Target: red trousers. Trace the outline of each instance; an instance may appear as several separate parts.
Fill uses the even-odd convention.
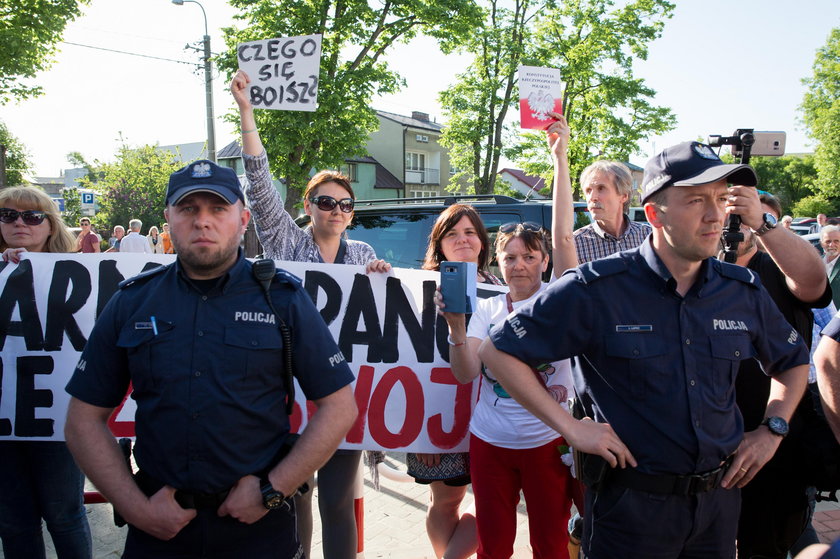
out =
[[[570,514],[571,499],[570,484],[575,483],[568,466],[562,463],[558,446],[565,443],[562,437],[540,447],[525,449],[510,449],[494,446],[473,435],[470,442],[471,476],[476,509],[476,516],[479,542],[478,559],[508,559],[512,556],[517,527],[517,508],[520,498],[520,489],[524,494],[528,516],[531,545],[534,559],[568,559],[568,535],[567,526]]]

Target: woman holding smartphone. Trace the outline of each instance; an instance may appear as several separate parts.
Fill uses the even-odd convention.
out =
[[[427,514],[426,524],[427,532],[437,558],[457,559],[469,557],[476,552],[477,544],[474,513],[470,512],[461,513],[461,505],[470,481],[469,453],[433,454],[411,454],[407,455],[408,473],[419,483],[430,485],[430,503]],[[488,271],[490,248],[487,231],[478,213],[471,205],[454,204],[441,213],[434,224],[430,237],[423,269],[439,271],[441,262],[446,261],[471,262],[477,265],[477,282],[501,285],[501,281]]]
[[[565,559],[569,557],[566,525],[575,488],[569,467],[564,464],[558,448],[565,445],[564,439],[514,400],[481,362],[478,355],[479,347],[493,325],[501,322],[519,307],[539,296],[549,284],[542,282],[542,274],[548,269],[550,252],[547,236],[539,224],[514,222],[501,225],[496,241],[496,257],[510,292],[480,301],[468,325],[464,314],[447,312],[439,290],[435,300],[449,327],[450,361],[453,374],[462,384],[480,379],[480,394],[470,422],[470,463],[477,522],[479,559],[507,559],[512,556],[516,532],[516,517],[520,491],[525,495],[529,518],[530,542],[536,559]],[[548,129],[549,145],[555,158],[554,217],[555,242],[553,252],[556,277],[577,262],[572,236],[572,199],[566,159],[569,130],[562,115],[554,115],[559,120]],[[572,390],[570,362],[564,360],[535,367],[533,373],[548,393],[564,407]]]

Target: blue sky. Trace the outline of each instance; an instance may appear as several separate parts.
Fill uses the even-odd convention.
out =
[[[788,153],[810,150],[797,112],[804,90],[800,79],[809,76],[816,49],[823,45],[831,29],[840,25],[840,3],[836,0],[805,0],[795,5],[779,0],[677,0],[674,16],[667,24],[662,37],[651,45],[648,61],[639,61],[635,69],[657,93],[656,103],[673,109],[676,129],[641,146],[642,154],[630,160],[641,165],[652,152],[678,142],[714,134],[730,134],[738,127],[787,131]],[[0,108],[0,117],[29,148],[35,164],[35,175],[54,176],[69,166],[64,155],[78,150],[91,159],[110,160],[116,151],[120,134],[131,144],[158,143],[162,145],[200,141],[205,137],[204,76],[189,65],[131,56],[64,44],[53,68],[37,78],[47,91],[44,97]],[[69,25],[65,41],[186,61],[198,61],[197,55],[184,49],[185,43],[198,41],[205,31],[200,9],[194,5],[175,6],[167,0],[93,0],[81,17]],[[373,101],[377,109],[406,114],[418,109],[441,121],[437,96],[470,61],[466,56],[442,56],[433,41],[422,39],[397,47],[388,60],[406,78],[407,87],[399,94]],[[234,139],[236,128],[219,118],[234,106],[221,77],[214,84],[218,147]],[[218,28],[231,24],[232,9],[221,0],[203,0],[216,53],[224,46]]]

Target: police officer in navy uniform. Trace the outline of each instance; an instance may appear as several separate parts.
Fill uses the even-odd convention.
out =
[[[728,182],[754,186],[757,177],[748,165],[724,164],[708,146],[691,141],[666,149],[647,163],[643,185],[646,216],[654,232],[640,247],[571,269],[534,301],[494,328],[479,353],[487,366],[500,371],[499,380],[515,399],[566,437],[574,448],[602,457],[612,468],[599,468],[597,459],[589,457],[584,465],[588,482],[582,548],[586,558],[733,558],[741,488],[773,455],[781,439],[777,432],[791,416],[806,387],[809,353],[797,332],[786,321],[752,272],[714,259],[727,210]],[[746,435],[735,403],[734,382],[740,360],[758,358],[773,378],[764,425]],[[539,384],[528,365],[569,357],[574,357],[575,386],[595,420],[575,421]]]
[[[81,468],[130,525],[123,557],[301,557],[290,496],[330,457],[358,414],[349,384],[354,378],[322,319],[296,277],[284,272],[271,273],[266,284],[275,311],[270,308],[264,290],[238,246],[250,218],[235,172],[208,161],[197,161],[171,175],[164,212],[177,253],[176,262],[123,282],[97,321],[67,389],[72,396],[65,431],[67,442]],[[290,452],[283,458],[290,429],[286,408],[284,340],[279,328],[281,321],[290,328],[295,375],[302,391],[318,408]],[[135,417],[137,474],[133,480],[106,422],[131,383],[137,407]]]

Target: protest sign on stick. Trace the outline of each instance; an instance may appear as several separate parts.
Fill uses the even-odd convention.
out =
[[[549,116],[550,112],[562,113],[562,95],[561,78],[559,69],[528,66],[520,66],[518,70],[518,80],[520,95],[520,108],[521,128],[544,130],[555,121]]]
[[[280,110],[315,111],[317,107],[317,100],[321,47],[321,34],[263,40],[240,44],[237,49],[238,66],[250,77],[249,94],[251,104],[256,108]]]

